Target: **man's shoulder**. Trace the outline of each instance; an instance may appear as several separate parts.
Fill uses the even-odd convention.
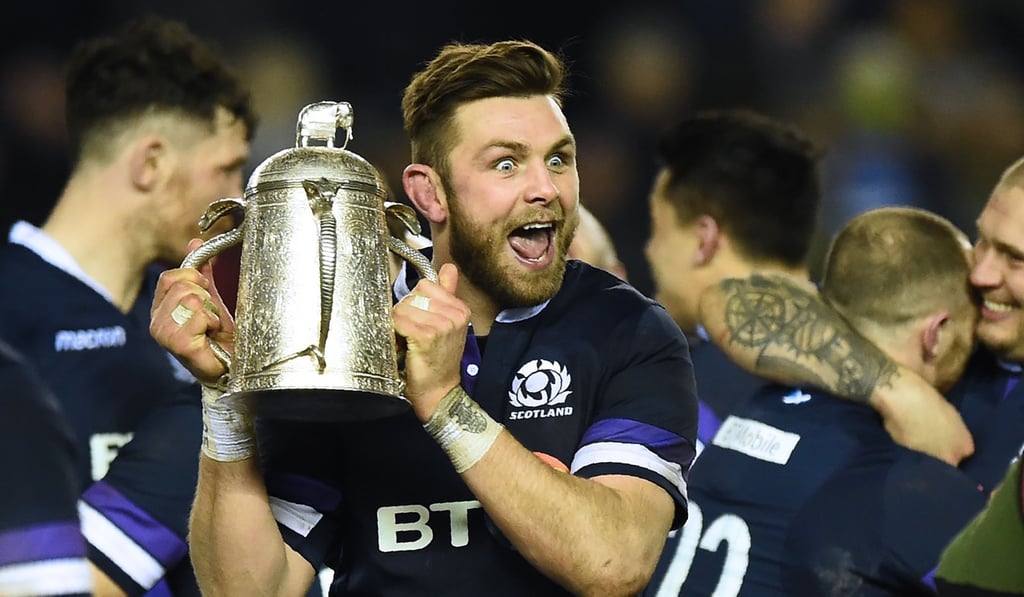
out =
[[[644,317],[653,317],[657,326],[667,328],[672,334],[684,337],[683,333],[658,302],[642,293],[632,285],[605,271],[583,262],[572,260],[569,264],[560,289],[552,299],[545,311],[564,320],[584,320],[594,322],[604,331],[619,325],[631,325]]]
[[[748,372],[728,358],[715,344],[705,341],[700,341],[690,346],[692,360],[700,398],[719,418],[723,418],[737,409],[742,404],[765,387],[773,385],[771,381]]]
[[[588,295],[601,296],[604,292],[619,300],[634,301],[638,304],[657,304],[654,300],[646,296],[628,282],[604,270],[578,260],[568,260],[562,284],[555,297],[566,296],[577,298]]]
[[[4,241],[0,246],[0,274],[5,276],[16,275],[26,272],[42,272],[54,269],[38,255],[26,247],[21,245]]]
[[[39,335],[57,318],[67,318],[71,312],[67,308],[68,302],[75,292],[70,283],[71,279],[29,250],[18,245],[5,245],[0,251],[0,278],[6,282],[0,284],[0,337],[7,341],[26,358],[33,359],[31,346],[37,346],[41,339]]]
[[[61,294],[60,288],[66,287],[73,279],[62,271],[25,246],[5,242],[0,248],[0,278],[8,282],[0,285],[0,300],[10,300],[18,295],[24,300],[26,293],[33,301],[23,301],[27,303],[46,300],[47,295]]]

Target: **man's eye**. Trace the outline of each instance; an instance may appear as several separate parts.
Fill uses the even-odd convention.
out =
[[[565,166],[565,160],[560,155],[556,155],[549,158],[548,163],[549,167],[558,168]]]
[[[501,160],[497,162],[496,167],[499,171],[506,172],[511,172],[515,167],[515,163],[511,158],[507,158]]]

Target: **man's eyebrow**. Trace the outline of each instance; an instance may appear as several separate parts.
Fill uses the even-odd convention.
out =
[[[576,141],[574,136],[570,133],[568,133],[552,145],[552,149],[556,149],[563,148],[569,146],[575,148],[576,146]]]
[[[505,149],[517,154],[523,154],[527,152],[529,148],[527,144],[519,142],[503,140],[494,140],[485,145],[481,152],[484,152],[496,148]]]
[[[503,140],[495,140],[486,144],[482,151],[485,151],[496,148],[503,148],[517,154],[523,154],[528,152],[531,147],[527,144],[515,141]],[[576,143],[575,139],[571,134],[567,134],[559,139],[550,146],[549,153],[567,146],[575,147]]]
[[[993,240],[989,242],[1001,252],[1011,256],[1016,259],[1024,260],[1024,250],[1017,247],[998,240]]]
[[[981,217],[975,221],[975,242],[984,241],[1000,252],[1019,259],[1024,259],[1024,250],[1009,244],[1001,240],[992,238],[983,232]]]
[[[1024,260],[1024,250],[1001,240],[990,238],[981,231],[980,225],[976,224],[976,239],[983,240],[1000,252],[1010,256],[1016,259]]]

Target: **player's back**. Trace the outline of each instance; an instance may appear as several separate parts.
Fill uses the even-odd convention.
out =
[[[646,595],[685,595],[748,596],[783,595],[780,574],[781,557],[789,523],[809,497],[866,444],[890,440],[871,409],[820,393],[812,394],[771,384],[731,414],[691,469],[689,487],[689,519],[681,530],[671,535]]]
[[[834,475],[806,504],[794,520],[788,535],[783,568],[783,583],[788,595],[842,597],[888,597],[935,594],[929,580],[943,549],[956,534],[985,504],[986,494],[963,472],[926,454],[897,446],[893,443],[865,450]]]
[[[691,355],[697,387],[700,413],[698,432],[700,448],[709,443],[724,419],[769,382],[750,373],[736,364],[714,343],[707,341],[699,341],[691,345]]]

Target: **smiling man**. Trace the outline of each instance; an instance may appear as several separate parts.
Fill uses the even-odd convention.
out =
[[[259,454],[245,407],[227,405],[211,387],[205,391],[207,430],[190,538],[204,594],[295,594],[308,585],[321,562],[337,571],[331,594],[418,595],[635,595],[648,583],[668,531],[686,520],[686,472],[694,455],[697,413],[693,373],[685,337],[663,308],[611,274],[566,256],[578,222],[579,188],[576,142],[560,106],[565,67],[558,57],[530,42],[510,41],[484,45],[450,44],[413,78],[402,101],[413,161],[402,174],[405,193],[429,225],[439,283],[418,279],[410,267],[396,279],[393,324],[405,351],[407,414],[376,420],[322,424],[259,420]],[[207,336],[229,346],[233,322],[201,308],[204,299],[219,300],[209,269],[178,269],[162,277],[150,331],[205,383],[213,386],[225,370],[209,348]],[[197,313],[180,325],[170,315],[182,303]]]
[[[1024,158],[1009,166],[996,185],[978,219],[970,283],[981,298],[981,316],[975,334],[980,343],[961,381],[949,394],[956,425],[946,412],[923,406],[920,397],[939,407],[943,398],[920,392],[921,379],[869,349],[837,314],[801,285],[782,278],[736,279],[724,281],[701,296],[701,308],[711,336],[732,357],[753,372],[781,380],[829,388],[855,385],[859,395],[890,415],[899,410],[899,421],[895,426],[887,418],[887,427],[901,444],[925,450],[959,466],[986,492],[1004,483],[987,510],[962,531],[943,556],[937,575],[941,595],[987,595],[1019,594],[1024,586],[1016,561],[1009,557],[1024,536],[1019,499],[1007,500],[1007,491],[1016,491],[1020,479],[1018,462],[1024,440],[1024,386],[1018,384],[1024,355]],[[735,326],[736,307],[751,299],[775,301],[779,305],[810,305],[812,309],[779,309],[762,317],[763,328],[779,331],[755,337]],[[963,450],[957,426],[968,428],[968,450]],[[832,350],[805,351],[809,344],[829,339],[820,345]],[[1004,575],[1000,563],[1013,561],[1011,573]]]
[[[981,297],[981,316],[975,334],[983,348],[975,358],[972,367],[952,396],[974,438],[975,452],[960,465],[990,491],[1002,479],[1010,463],[1020,452],[1024,439],[1024,386],[1018,387],[1024,356],[1024,189],[1024,160],[1019,160],[1007,169],[995,187],[978,219],[970,282]]]
[[[982,316],[977,333],[980,340],[1004,360],[1019,363],[1024,362],[1024,319],[1021,308],[1024,301],[1024,233],[1024,171],[1024,161],[1019,161],[1008,169],[995,188],[977,221],[978,236],[975,248],[975,264],[970,280],[983,296]]]

